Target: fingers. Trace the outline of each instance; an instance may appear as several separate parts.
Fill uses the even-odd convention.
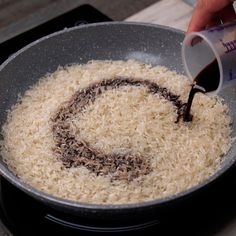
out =
[[[205,29],[206,25],[214,25],[216,19],[215,17],[215,13],[209,13],[206,9],[202,8],[204,9],[195,8],[195,9],[192,16],[190,23],[188,27],[188,31],[187,32],[189,33],[193,31],[200,31]]]
[[[193,31],[199,31],[203,30],[207,27],[210,27],[218,24],[222,22],[227,22],[236,19],[236,17],[234,9],[232,4],[232,0],[198,0],[196,8],[194,10],[188,29],[188,33],[192,32]]]
[[[210,21],[209,22],[205,27],[205,29],[207,29],[213,27],[222,23],[221,19],[217,17],[216,17]]]
[[[230,5],[226,7],[219,13],[219,18],[221,19],[223,23],[229,22],[235,20],[236,18],[235,9],[234,11],[233,5]]]

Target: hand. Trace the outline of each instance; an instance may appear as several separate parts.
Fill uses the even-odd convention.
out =
[[[218,24],[225,23],[236,19],[236,16],[235,11],[233,7],[233,1],[231,0],[198,0],[196,7],[194,10],[187,32],[189,33],[193,31],[200,31]]]

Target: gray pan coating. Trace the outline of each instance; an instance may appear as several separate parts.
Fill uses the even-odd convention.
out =
[[[23,93],[41,77],[47,73],[54,72],[58,67],[73,63],[85,63],[92,59],[105,59],[118,60],[137,59],[147,63],[163,65],[180,73],[184,73],[181,56],[181,46],[185,33],[171,28],[156,25],[136,23],[114,22],[110,23],[100,23],[81,26],[64,30],[45,37],[27,46],[13,55],[4,63],[0,67],[0,125],[2,126],[6,119],[6,112],[17,100],[18,93]],[[3,176],[16,186],[33,197],[60,210],[69,212],[80,216],[91,217],[112,217],[117,214],[119,217],[137,215],[154,211],[163,205],[171,203],[178,199],[185,197],[206,186],[225,172],[235,161],[236,145],[233,145],[221,169],[213,176],[203,183],[188,190],[171,197],[138,204],[112,205],[95,205],[69,201],[54,197],[39,191],[24,183],[12,173],[8,169],[6,165],[0,160],[0,171]],[[234,121],[236,114],[236,86],[232,84],[232,86],[226,90],[221,92],[221,96],[224,98],[230,109],[230,113]],[[233,138],[236,131],[235,125],[233,122]]]

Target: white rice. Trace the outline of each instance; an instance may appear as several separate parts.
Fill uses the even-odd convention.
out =
[[[223,155],[227,153],[230,147],[231,120],[227,112],[227,108],[218,97],[211,97],[201,94],[197,94],[192,106],[193,121],[187,123],[182,121],[175,123],[177,115],[172,103],[159,96],[148,93],[146,87],[122,87],[105,92],[86,108],[80,120],[75,118],[72,125],[75,135],[85,140],[93,147],[102,150],[107,153],[121,153],[130,152],[140,154],[145,158],[149,158],[152,170],[148,175],[141,176],[129,182],[120,180],[112,181],[109,176],[97,176],[83,166],[65,168],[61,160],[56,157],[53,151],[55,144],[52,133],[51,120],[62,103],[69,100],[76,91],[94,82],[121,76],[150,80],[155,82],[160,86],[168,88],[172,93],[179,95],[181,100],[186,102],[190,88],[190,83],[185,77],[160,66],[153,67],[139,62],[131,61],[93,61],[84,65],[75,65],[65,68],[60,68],[55,72],[43,78],[34,86],[27,91],[9,113],[7,121],[3,128],[4,139],[2,143],[1,153],[9,168],[18,176],[27,183],[38,189],[58,197],[87,203],[114,204],[141,202],[164,197],[176,194],[202,182],[208,178],[219,168]]]

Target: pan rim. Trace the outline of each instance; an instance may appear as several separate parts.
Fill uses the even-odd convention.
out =
[[[12,184],[26,193],[35,198],[44,202],[48,202],[55,206],[59,206],[76,209],[99,211],[129,210],[140,208],[150,208],[154,206],[159,206],[165,204],[167,204],[180,199],[186,197],[211,184],[221,176],[229,169],[232,167],[236,160],[236,156],[229,161],[221,168],[217,170],[214,174],[201,183],[194,186],[186,190],[173,195],[148,201],[135,203],[117,204],[100,204],[86,203],[59,198],[45,192],[39,190],[26,183],[21,179],[15,175],[2,163],[0,163],[0,174]],[[104,26],[109,25],[107,26],[115,25],[113,26],[127,25],[131,26],[138,27],[142,26],[152,28],[162,29],[184,35],[184,31],[179,30],[171,27],[156,24],[139,22],[125,22],[116,21],[112,22],[107,22],[95,23],[67,28],[48,35],[41,38],[27,45],[13,54],[4,62],[0,66],[0,72],[12,61],[19,55],[30,48],[38,44],[43,41],[65,33],[82,29]]]

